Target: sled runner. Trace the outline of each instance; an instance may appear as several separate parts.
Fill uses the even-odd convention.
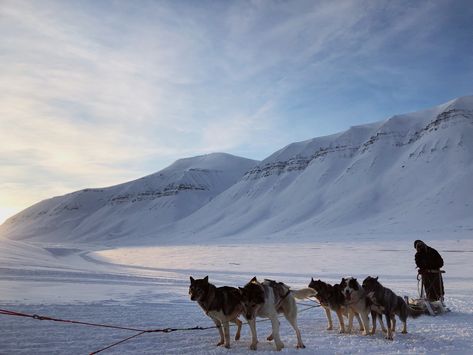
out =
[[[428,315],[434,316],[451,311],[444,303],[444,292],[443,279],[442,274],[446,272],[443,270],[427,270],[417,275],[418,284],[419,298],[415,299],[408,299],[407,295],[405,298],[406,302],[413,308],[423,310]]]

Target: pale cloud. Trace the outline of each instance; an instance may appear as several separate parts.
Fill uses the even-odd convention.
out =
[[[435,50],[433,36],[444,23],[448,2],[370,1],[239,1],[235,2],[149,1],[41,1],[5,0],[0,3],[0,200],[0,208],[23,207],[40,199],[85,187],[111,185],[157,171],[178,158],[216,151],[244,154],[251,158],[261,159],[290,142],[336,131],[350,125],[340,115],[354,115],[365,110],[374,114],[382,109],[372,110],[366,100],[350,106],[358,111],[338,108],[338,103],[329,103],[334,97],[345,100],[363,84],[368,94],[378,96],[385,101],[394,95],[405,98],[415,91],[420,80],[404,62],[408,56]],[[400,59],[390,59],[391,45],[398,46]],[[380,94],[390,86],[401,86],[406,89]],[[313,112],[309,120],[304,109]]]
[[[216,119],[208,123],[203,130],[202,142],[207,152],[224,151],[229,150],[238,145],[244,145],[263,146],[269,144],[281,144],[281,142],[277,142],[268,134],[277,123],[279,119],[274,112],[274,102],[266,102],[253,113],[239,116],[235,116],[230,119],[220,121]]]
[[[186,49],[192,46],[183,34],[164,36],[169,43],[161,43],[158,39],[151,40],[152,32],[158,36],[164,31],[158,27],[139,28],[127,38],[114,38],[121,33],[112,31],[99,19],[104,14],[95,14],[68,7],[66,3],[10,1],[0,4],[1,21],[0,28],[3,34],[1,42],[0,111],[0,206],[24,207],[40,199],[85,187],[115,184],[153,171],[143,163],[155,161],[157,170],[173,160],[191,152],[191,144],[187,144],[177,135],[173,142],[173,134],[192,132],[192,123],[188,118],[190,110],[186,105],[186,97],[170,86],[192,85],[195,80],[178,69]]]

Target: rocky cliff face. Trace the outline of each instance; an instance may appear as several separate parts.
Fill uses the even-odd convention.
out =
[[[264,162],[245,173],[243,180],[258,179],[293,171],[301,171],[306,169],[314,160],[326,158],[327,156],[335,154],[340,158],[353,158],[357,153],[362,154],[369,150],[371,146],[380,141],[385,141],[389,144],[395,147],[401,147],[413,144],[425,135],[442,128],[446,128],[446,124],[462,124],[464,120],[473,123],[473,110],[451,108],[438,114],[435,118],[420,129],[409,129],[406,127],[402,130],[385,130],[383,126],[375,132],[366,140],[353,138],[352,142],[341,143],[335,138],[335,142],[330,143],[324,147],[319,147],[310,154],[305,156],[298,154],[284,161],[278,160],[274,161]],[[447,145],[439,148],[442,149],[447,149]],[[390,120],[396,120],[395,116]]]

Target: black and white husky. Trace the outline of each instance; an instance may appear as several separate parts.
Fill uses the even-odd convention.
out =
[[[374,278],[369,275],[363,282],[363,288],[368,296],[376,307],[378,307],[385,316],[387,325],[387,333],[386,338],[392,341],[396,323],[395,314],[399,317],[403,324],[402,334],[407,333],[407,318],[410,317],[415,318],[423,314],[423,312],[414,310],[408,306],[402,297],[398,296],[391,290],[381,285],[378,281],[378,277]]]
[[[342,292],[342,290],[339,284],[331,285],[320,280],[315,280],[312,278],[308,286],[317,292],[316,298],[324,309],[326,313],[328,324],[327,330],[333,330],[333,324],[331,315],[331,311],[334,311],[337,315],[340,327],[339,332],[346,333],[343,316],[349,317],[349,308],[346,304],[345,298]],[[364,329],[359,315],[356,312],[355,316],[357,319],[361,329]]]
[[[252,338],[250,349],[256,350],[257,346],[256,317],[269,318],[272,324],[272,333],[268,338],[269,341],[274,339],[277,351],[282,349],[284,345],[280,338],[278,314],[282,313],[294,329],[297,337],[297,348],[305,348],[302,340],[300,331],[297,325],[297,306],[294,298],[302,299],[317,295],[316,291],[310,288],[306,288],[299,290],[290,290],[289,286],[283,283],[270,280],[265,280],[260,283],[255,277],[240,290],[242,295],[242,302],[244,310],[244,315],[247,320],[251,330]]]
[[[234,339],[239,341],[242,323],[237,317],[242,313],[243,309],[241,301],[241,294],[238,288],[230,287],[226,286],[218,288],[212,284],[208,282],[208,276],[202,279],[195,280],[191,275],[190,282],[189,293],[191,300],[196,301],[208,316],[213,320],[217,327],[220,335],[220,340],[217,344],[217,346],[224,344],[226,348],[230,348],[230,341],[229,322],[237,324],[238,328]]]
[[[371,312],[371,303],[362,287],[358,282],[356,278],[350,277],[342,278],[340,285],[340,287],[345,298],[346,304],[351,310],[349,314],[348,332],[352,332],[353,322],[353,314],[358,313],[361,317],[363,329],[362,332],[363,335],[369,335],[369,315]],[[377,321],[374,318],[373,322]]]

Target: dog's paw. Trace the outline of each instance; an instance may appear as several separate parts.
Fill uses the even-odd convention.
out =
[[[328,330],[333,330],[333,327],[331,326],[329,326],[325,329]]]
[[[404,329],[401,333],[404,334],[406,334],[409,333],[405,330]]]
[[[257,344],[256,343],[252,343],[251,345],[250,343],[250,350],[257,350]]]
[[[302,344],[299,344],[295,347],[298,349],[303,349],[307,347],[305,345],[301,343]]]
[[[236,333],[235,336],[234,340],[237,341],[240,339],[240,333]]]
[[[282,342],[274,344],[276,345],[276,350],[279,351],[283,349],[284,348],[284,344]]]
[[[393,339],[394,341],[393,336],[386,336],[385,339],[388,340],[393,341]]]
[[[230,349],[230,344],[225,344],[225,348]]]
[[[345,329],[339,329],[339,334],[343,334],[347,332],[346,331]]]

